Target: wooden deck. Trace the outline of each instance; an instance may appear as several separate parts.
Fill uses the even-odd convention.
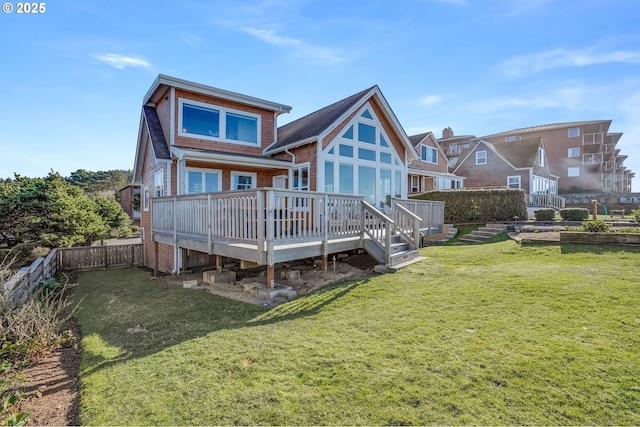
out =
[[[152,199],[152,241],[182,248],[243,260],[272,267],[276,263],[321,256],[325,261],[329,254],[360,248],[366,249],[383,264],[391,266],[400,251],[418,251],[421,235],[444,226],[444,203],[394,199],[389,217],[357,196],[263,188],[253,190],[157,198]]]

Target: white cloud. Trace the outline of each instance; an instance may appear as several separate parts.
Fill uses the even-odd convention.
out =
[[[102,54],[93,56],[95,59],[102,63],[118,69],[123,69],[127,67],[142,68],[150,68],[150,63],[146,60],[142,58],[133,57],[122,55],[110,53],[104,53]]]
[[[612,63],[620,63],[635,64],[640,63],[640,51],[607,51],[599,52],[592,48],[577,50],[570,50],[561,48],[533,54],[517,56],[502,63],[500,67],[505,74],[511,76],[515,76],[540,72],[549,69],[565,67],[579,67],[599,64]]]
[[[442,101],[442,97],[438,95],[427,95],[420,99],[420,104],[424,106],[431,106],[439,103]]]
[[[186,43],[193,46],[201,44],[203,40],[200,36],[193,34],[185,34],[182,36],[182,40]]]
[[[271,45],[285,47],[291,47],[296,55],[307,58],[318,60],[329,63],[336,64],[343,62],[345,58],[333,49],[331,48],[309,44],[298,39],[282,36],[272,30],[245,26],[239,28],[243,31]]]

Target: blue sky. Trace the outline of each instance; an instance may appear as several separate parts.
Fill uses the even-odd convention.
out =
[[[613,119],[610,131],[625,133],[617,146],[629,157],[624,164],[640,175],[640,6],[639,0],[207,0],[166,1],[162,0],[54,0],[44,2],[44,14],[16,14],[17,2],[10,1],[12,13],[0,13],[0,78],[3,83],[0,99],[0,178],[12,176],[14,172],[31,177],[44,176],[52,169],[66,176],[76,170],[132,169],[143,96],[159,73],[290,105],[293,112],[280,118],[280,126],[377,83],[408,135],[432,130],[438,138],[443,128],[451,125],[456,135],[473,134],[479,136],[529,126],[560,122]],[[634,191],[640,191],[640,176],[634,183]]]

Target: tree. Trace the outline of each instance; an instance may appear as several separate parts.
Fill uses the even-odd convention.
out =
[[[12,245],[28,243],[50,247],[69,246],[80,243],[89,244],[98,238],[107,236],[113,227],[121,236],[124,232],[126,215],[116,201],[97,197],[91,198],[85,196],[83,190],[64,179],[57,173],[51,172],[46,178],[27,178],[16,175],[13,183],[0,185],[0,234]]]

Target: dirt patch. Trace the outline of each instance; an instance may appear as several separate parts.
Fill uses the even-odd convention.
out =
[[[350,253],[338,254],[329,258],[327,271],[322,271],[322,263],[320,259],[301,260],[279,264],[275,268],[275,283],[292,289],[298,296],[312,292],[325,286],[342,280],[366,276],[372,274],[374,266],[378,264],[369,254],[356,251]],[[247,286],[258,284],[265,288],[267,284],[266,275],[266,267],[262,266],[248,269],[241,269],[237,263],[224,264],[224,270],[236,272],[236,281],[232,283],[217,283],[210,286],[202,282],[203,275],[201,270],[175,276],[165,276],[159,279],[171,284],[183,286],[184,282],[197,281],[198,285],[192,289],[196,290],[203,290],[227,298],[267,307],[272,307],[288,301],[292,297],[283,295],[271,298],[246,290]],[[299,276],[286,274],[294,271],[299,271]]]
[[[74,337],[71,346],[59,349],[49,356],[26,367],[22,372],[23,381],[19,390],[24,398],[19,407],[20,412],[29,411],[30,415],[28,425],[48,426],[79,425],[79,381],[78,376],[81,356],[79,348],[80,334],[77,322],[73,318],[68,321],[68,326]]]

